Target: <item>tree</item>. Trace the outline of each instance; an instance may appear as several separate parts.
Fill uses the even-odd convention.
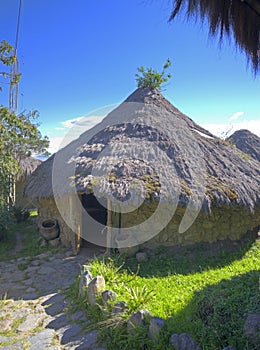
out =
[[[49,145],[49,141],[47,137],[43,137],[38,129],[38,111],[26,113],[15,114],[13,110],[0,105],[0,240],[4,238],[7,231],[11,215],[10,209],[13,204],[13,198],[15,179],[19,171],[19,164],[21,159],[34,153],[39,154],[48,154],[47,149]],[[10,73],[4,71],[0,73],[4,78],[8,78],[10,87],[11,88],[19,82],[21,74],[16,74],[17,70],[11,68],[17,61],[15,50],[10,44],[3,40],[0,44],[0,62],[4,67],[11,66]]]
[[[182,9],[186,9],[186,15],[188,19],[193,17],[198,18],[199,16],[202,21],[206,19],[209,24],[209,32],[211,35],[215,35],[219,34],[221,41],[226,33],[227,38],[234,38],[236,46],[240,49],[245,52],[249,62],[250,62],[255,73],[257,73],[260,66],[260,4],[259,0],[173,0],[173,10],[169,19],[171,22]]]
[[[19,171],[19,163],[23,157],[28,156],[33,152],[44,154],[48,154],[47,149],[49,145],[49,141],[47,137],[43,137],[38,129],[37,119],[38,115],[36,111],[26,114],[15,115],[15,113],[10,111],[6,107],[0,106],[0,241],[5,238],[8,231],[8,227],[10,223],[11,215],[10,209],[13,205],[13,190],[16,177]]]
[[[42,153],[48,154],[47,150],[49,143],[48,137],[43,137],[38,129],[39,124],[38,121],[38,112],[36,111],[30,112],[26,114],[22,113],[18,115],[3,106],[0,106],[0,167],[1,177],[5,178],[16,175],[19,169],[19,163],[22,158],[32,152],[37,154]],[[14,47],[6,42],[4,39],[0,43],[0,62],[5,68],[14,65],[17,61],[16,53]],[[22,74],[17,74],[11,69],[10,74],[4,71],[0,73],[5,78],[9,77],[9,83],[11,87],[19,82]]]
[[[14,47],[8,43],[4,40],[3,39],[0,43],[0,63],[2,63],[2,65],[10,67],[16,64],[17,62],[17,58],[16,56]],[[0,74],[3,78],[9,78],[9,83],[12,87],[13,86],[19,82],[21,77],[21,73],[16,73],[11,70],[9,71],[11,72],[2,71]],[[0,90],[1,92],[2,88],[0,85]]]
[[[49,141],[47,137],[43,137],[38,129],[38,114],[36,110],[27,114],[23,114],[15,115],[15,113],[10,111],[5,107],[1,106],[0,109],[0,172],[1,176],[0,181],[0,188],[7,188],[8,192],[8,184],[11,178],[16,176],[19,170],[19,163],[23,157],[28,156],[32,153],[41,154],[48,154],[47,149],[49,145]]]
[[[150,67],[145,69],[143,66],[138,67],[137,69],[140,74],[142,75],[136,74],[135,75],[138,86],[138,88],[147,88],[145,87],[156,88],[160,90],[161,90],[161,86],[162,84],[167,82],[172,76],[170,73],[166,74],[165,70],[166,70],[171,66],[171,62],[168,58],[165,64],[164,64],[162,72],[160,73]]]

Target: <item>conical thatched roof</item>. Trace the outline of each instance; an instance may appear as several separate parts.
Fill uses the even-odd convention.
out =
[[[260,176],[259,163],[252,160],[246,160],[231,146],[199,126],[177,109],[156,90],[147,89],[138,89],[100,123],[84,133],[77,139],[61,150],[46,161],[31,175],[25,191],[26,195],[32,198],[47,198],[54,195],[60,197],[74,188],[79,192],[89,193],[93,191],[97,197],[104,197],[109,196],[121,201],[137,202],[139,197],[148,201],[160,199],[177,202],[182,205],[186,205],[192,201],[196,204],[197,200],[202,201],[205,209],[213,205],[238,203],[253,208],[259,202],[260,184]]]
[[[36,169],[36,168],[43,162],[35,158],[28,156],[23,156],[19,161],[19,171],[16,177],[16,180],[19,181],[23,180],[33,173]]]
[[[178,12],[185,7],[188,18],[195,16],[208,21],[210,34],[214,35],[219,34],[221,40],[224,33],[230,38],[234,38],[236,45],[245,52],[256,73],[259,68],[260,30],[260,4],[259,0],[173,0],[174,7],[170,19],[173,20]]]
[[[248,130],[244,129],[242,129],[235,132],[230,136],[228,137],[228,141],[235,145],[237,148],[254,159],[259,161],[260,163],[260,139],[259,137]]]

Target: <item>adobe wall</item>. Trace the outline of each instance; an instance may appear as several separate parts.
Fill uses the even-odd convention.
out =
[[[147,242],[142,245],[151,248],[160,245],[175,245],[180,244],[184,245],[201,242],[213,242],[226,239],[236,240],[242,237],[248,231],[260,226],[260,206],[258,206],[253,214],[246,208],[237,206],[227,207],[214,207],[210,215],[202,211],[200,213],[190,228],[185,233],[179,233],[179,226],[186,209],[182,207],[178,207],[173,217],[166,227],[158,234]],[[39,217],[39,224],[45,219],[52,218],[57,220],[60,228],[60,236],[62,244],[76,251],[76,246],[77,242],[75,233],[77,230],[77,226],[81,225],[81,209],[77,207],[78,203],[72,203],[68,195],[61,199],[62,205],[62,215],[58,210],[54,199],[42,199],[38,201]],[[130,214],[123,214],[121,221],[123,227],[137,225],[153,215],[156,205],[154,204],[145,205]],[[74,222],[74,231],[69,227],[63,219],[63,217],[70,218],[70,222]],[[160,221],[164,222],[166,213],[160,213]],[[139,229],[138,235],[146,234],[148,232],[143,232]],[[154,220],[151,224],[157,225],[156,218]]]
[[[15,186],[15,206],[26,209],[34,209],[35,207],[34,201],[32,201],[27,198],[23,196],[23,192],[24,186],[26,182],[26,179],[22,179],[24,180],[16,181]]]
[[[38,222],[39,228],[42,221],[46,219],[56,219],[59,225],[60,231],[60,236],[61,242],[65,247],[72,248],[73,252],[77,250],[76,243],[77,245],[77,241],[75,233],[78,227],[81,222],[81,211],[76,210],[76,206],[71,210],[72,205],[71,200],[69,196],[64,196],[60,201],[59,209],[61,209],[61,213],[58,209],[55,200],[52,198],[45,199],[41,199],[37,202],[38,214]],[[70,222],[74,230],[70,227],[66,223],[63,218],[66,218],[66,220],[70,220]]]
[[[191,227],[185,233],[179,233],[179,226],[186,209],[182,207],[178,207],[172,219],[162,231],[143,245],[147,247],[152,247],[158,245],[171,245],[182,244],[184,245],[201,242],[213,242],[226,239],[236,240],[240,238],[248,231],[260,226],[260,205],[255,211],[253,215],[247,208],[236,206],[231,207],[225,206],[213,208],[210,215],[205,213],[204,211],[201,211]],[[123,215],[123,226],[131,226],[131,223],[138,224],[142,218],[144,220],[152,215],[157,205],[151,204],[152,205],[142,206],[135,212],[130,215]],[[160,213],[160,221],[164,220],[164,212]],[[139,234],[141,235],[146,233],[140,231]],[[154,225],[156,225],[156,221],[154,221]],[[167,217],[166,212],[165,217]]]

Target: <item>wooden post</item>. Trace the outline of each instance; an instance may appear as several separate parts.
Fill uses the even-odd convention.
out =
[[[110,255],[111,251],[110,247],[112,239],[112,208],[110,199],[108,197],[107,202],[107,246],[105,254]]]
[[[81,212],[77,209],[77,203],[72,195],[68,195],[69,204],[70,224],[72,226],[73,230],[71,228],[71,235],[72,235],[71,239],[72,249],[74,254],[77,255],[79,252],[81,244],[81,239],[80,220],[77,214]]]

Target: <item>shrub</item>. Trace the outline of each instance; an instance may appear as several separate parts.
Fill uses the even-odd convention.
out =
[[[166,82],[172,77],[171,74],[166,74],[165,71],[167,69],[171,66],[171,62],[168,58],[165,64],[164,64],[162,72],[160,73],[150,67],[145,69],[143,66],[138,67],[137,69],[140,74],[141,72],[141,75],[137,74],[136,75],[135,74],[138,87],[139,88],[145,88],[149,87],[152,88],[156,88],[161,91],[161,85]]]

